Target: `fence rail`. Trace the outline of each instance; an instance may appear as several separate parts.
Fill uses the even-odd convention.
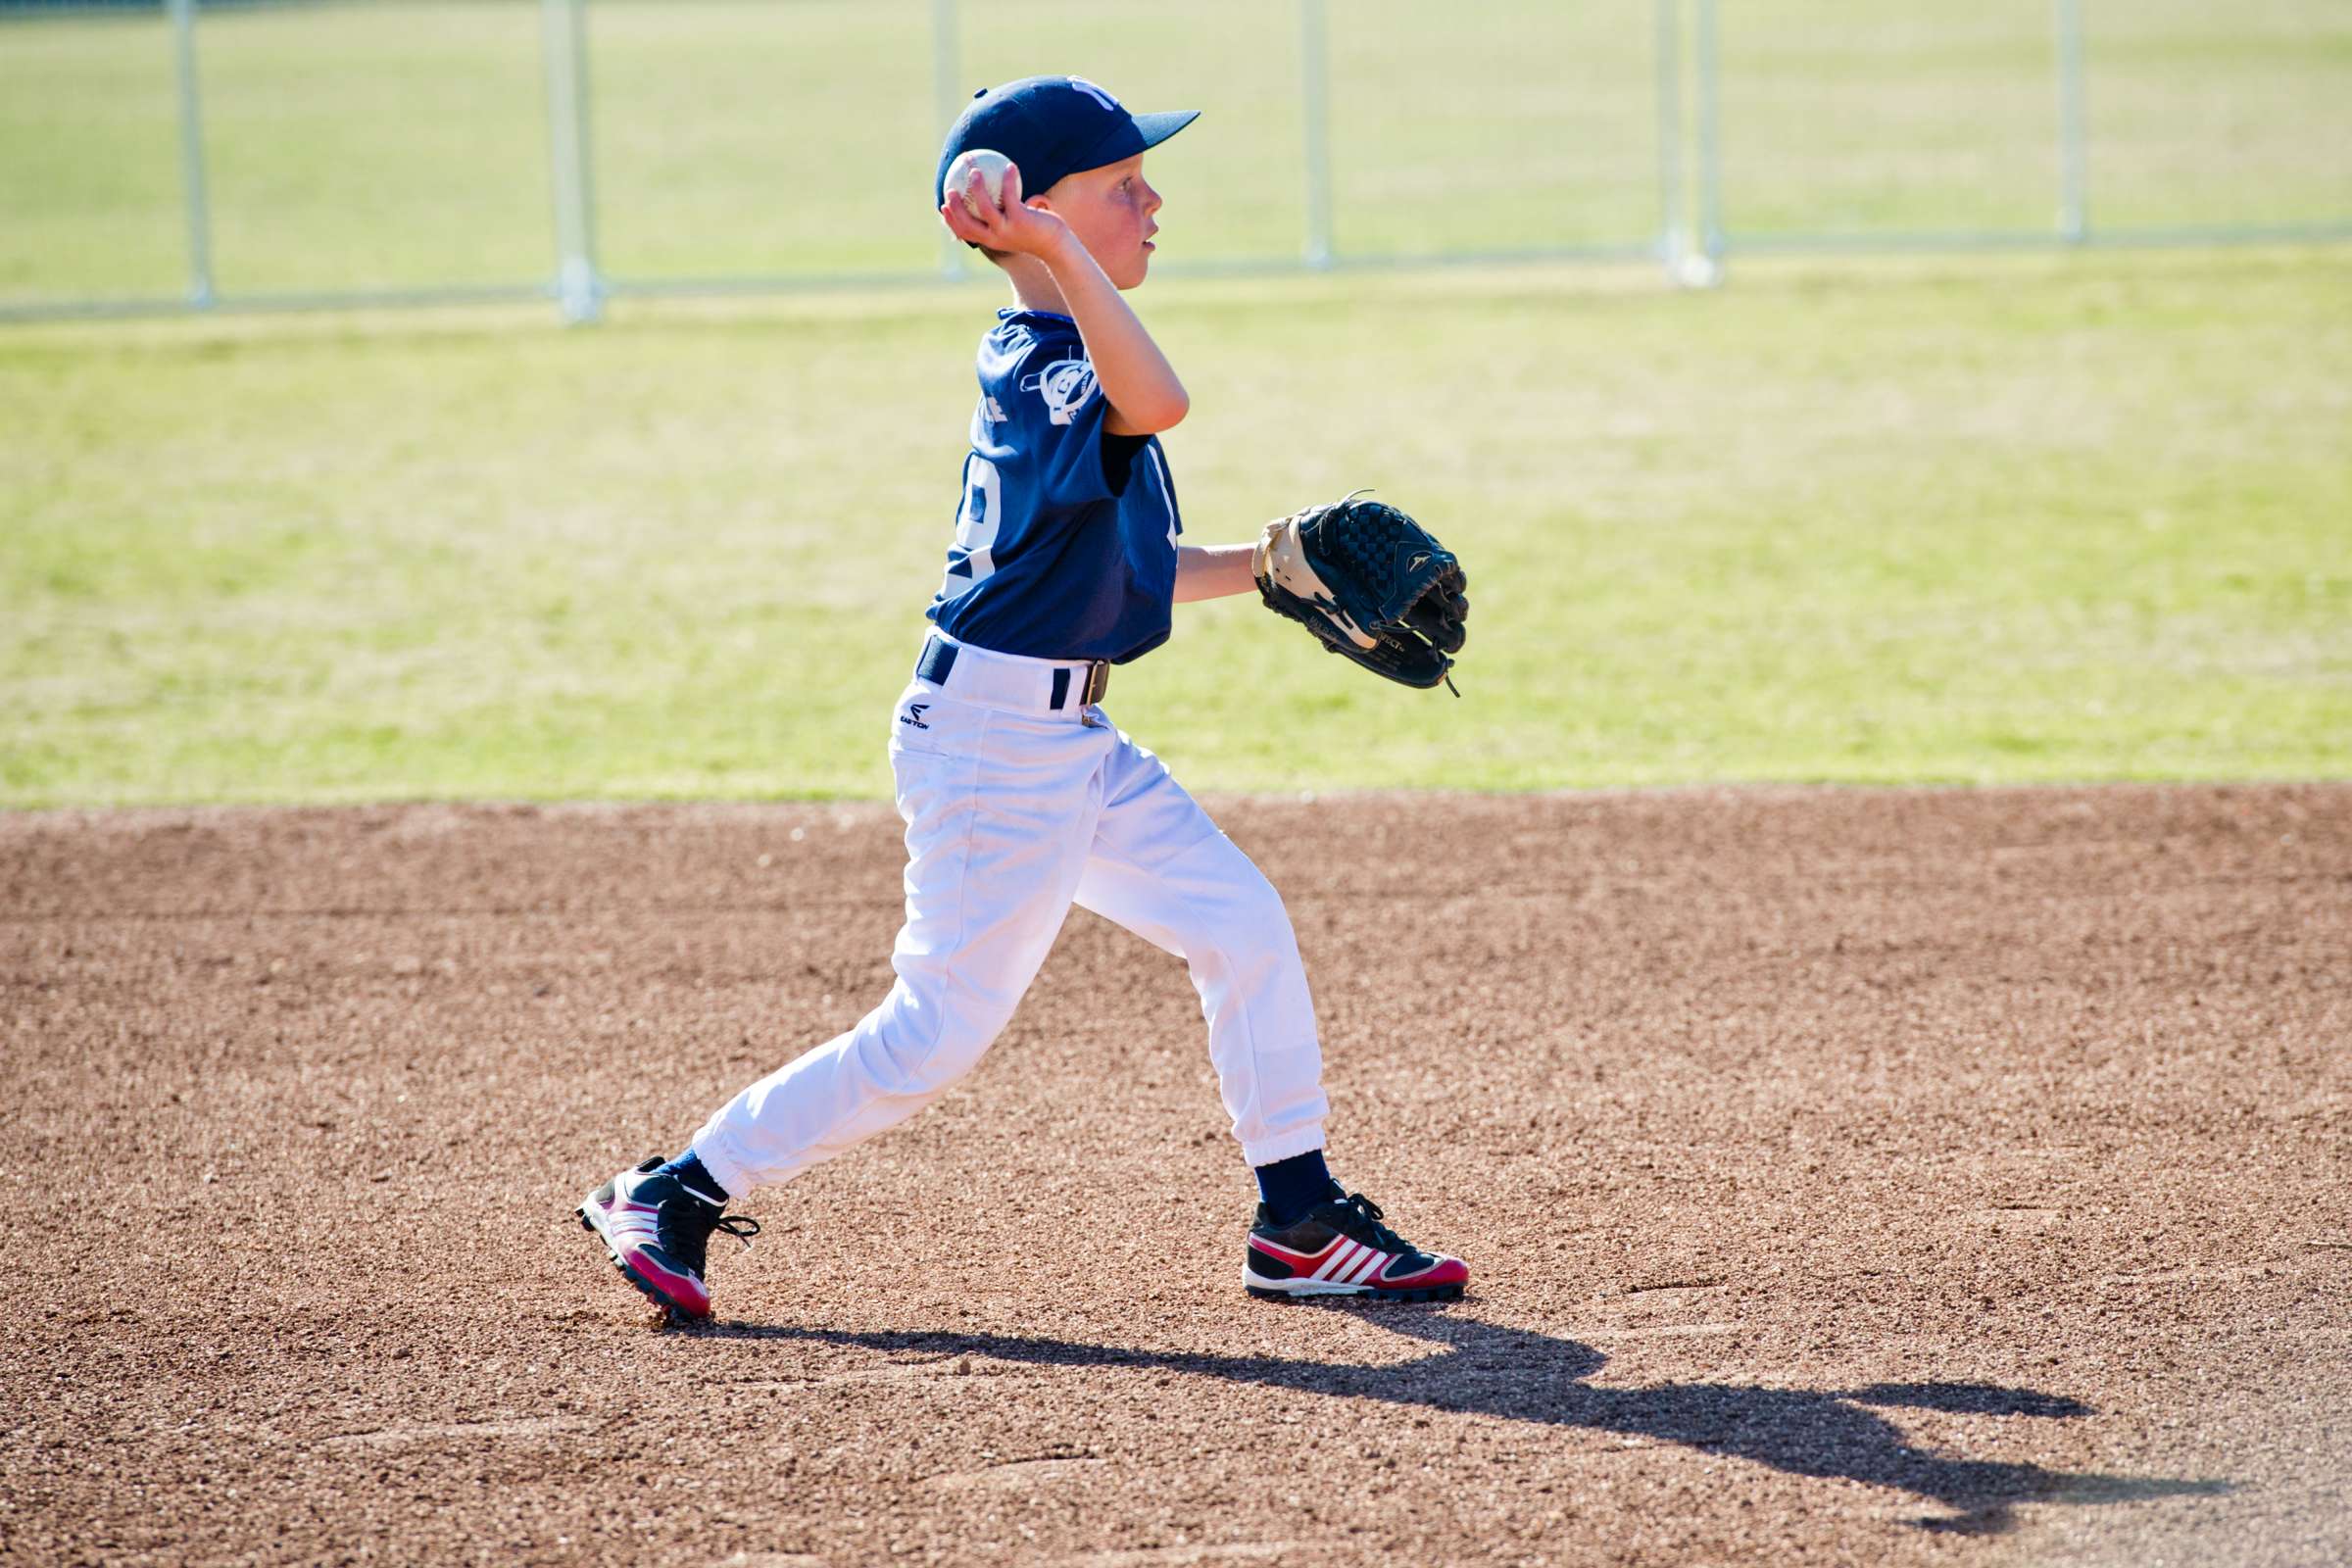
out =
[[[912,204],[911,188],[971,83],[1067,63],[1151,102],[1212,103],[1215,141],[1183,149],[1193,239],[1169,272],[1392,267],[1517,258],[1650,259],[1677,285],[1711,285],[1740,255],[2352,239],[2352,18],[2338,0],[2251,0],[2224,15],[2193,0],[1939,0],[1859,11],[1832,0],[1611,0],[1578,9],[1522,0],[1433,16],[1416,2],[1203,0],[1165,14],[1050,0],[440,0],[398,4],[0,3],[0,314],[1,318],[548,300],[570,321],[594,320],[608,298],[920,283],[967,271],[966,256]]]

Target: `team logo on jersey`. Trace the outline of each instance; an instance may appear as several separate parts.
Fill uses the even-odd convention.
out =
[[[986,395],[982,402],[982,414],[985,420],[991,423],[1006,421],[1009,417],[993,395]]]
[[[1047,408],[1051,423],[1068,425],[1077,412],[1096,393],[1098,382],[1090,360],[1080,358],[1057,362],[1022,379],[1020,383],[1021,391],[1036,391]]]
[[[1087,79],[1073,75],[1067,78],[1068,84],[1092,97],[1106,109],[1116,112],[1122,108],[1117,100],[1098,85]]]
[[[930,727],[921,716],[930,705],[929,704],[908,704],[906,711],[900,717],[900,722],[918,728],[926,729]]]

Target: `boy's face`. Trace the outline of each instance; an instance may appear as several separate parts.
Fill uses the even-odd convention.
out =
[[[1119,162],[1066,175],[1045,191],[1045,205],[1063,220],[1117,288],[1130,289],[1144,281],[1153,248],[1151,237],[1158,230],[1153,216],[1162,204],[1159,194],[1146,181],[1142,170],[1142,153]]]

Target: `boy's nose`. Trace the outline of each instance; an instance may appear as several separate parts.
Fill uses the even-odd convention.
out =
[[[1144,211],[1148,216],[1157,211],[1162,206],[1162,198],[1155,188],[1150,185],[1147,180],[1143,185],[1145,197]]]

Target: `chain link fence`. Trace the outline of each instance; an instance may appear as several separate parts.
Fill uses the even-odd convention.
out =
[[[1844,0],[1522,0],[1437,9],[1415,0],[1194,0],[1182,7],[1106,6],[1091,0],[368,0],[76,4],[0,2],[0,318],[545,298],[580,321],[616,296],[921,283],[966,270],[925,202],[941,131],[976,86],[1047,69],[1089,74],[1136,105],[1203,108],[1201,126],[1155,158],[1168,272],[1415,265],[1519,257],[1652,260],[1677,282],[1711,283],[1741,253],[2352,239],[2352,3],[2330,0],[1937,0],[1867,8]]]

